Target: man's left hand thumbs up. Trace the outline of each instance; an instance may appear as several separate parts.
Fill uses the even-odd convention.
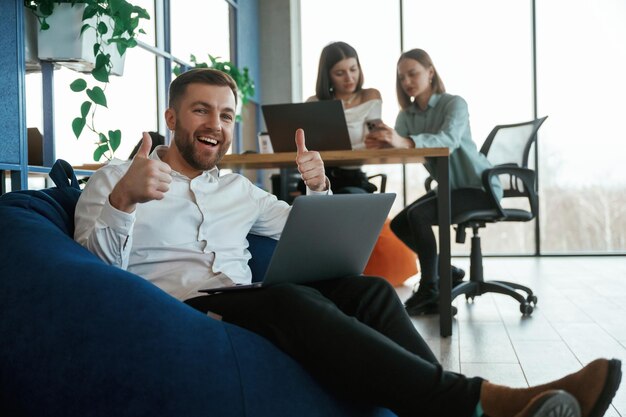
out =
[[[327,181],[324,169],[324,164],[319,153],[315,151],[310,151],[306,148],[305,141],[305,135],[303,129],[298,129],[295,135],[295,139],[297,150],[296,162],[302,178],[308,188],[313,191],[327,191]]]

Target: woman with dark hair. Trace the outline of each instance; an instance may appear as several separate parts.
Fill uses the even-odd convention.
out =
[[[365,148],[364,139],[367,132],[366,121],[380,119],[382,103],[380,92],[373,88],[363,88],[364,77],[356,49],[344,42],[334,42],[326,46],[322,51],[319,62],[316,89],[316,95],[308,98],[306,102],[325,100],[342,100],[343,107],[353,150]],[[358,167],[327,167],[326,172],[334,193],[375,192],[376,186],[368,181],[366,174]]]
[[[398,60],[396,86],[398,100],[401,110],[397,117],[394,129],[381,123],[367,136],[365,143],[368,148],[383,148],[446,147],[450,149],[451,215],[472,209],[491,208],[491,202],[482,184],[481,174],[491,166],[485,156],[479,153],[471,135],[467,102],[462,97],[446,93],[444,85],[429,55],[422,49],[413,49],[402,54]],[[405,303],[406,312],[413,315],[438,313],[438,258],[437,245],[432,227],[437,224],[437,192],[432,190],[405,208],[391,221],[391,229],[403,242],[418,254],[421,268],[421,278],[418,287]],[[464,275],[462,270],[452,267],[454,285],[460,283]],[[436,170],[433,162],[427,161],[425,166],[436,180]]]

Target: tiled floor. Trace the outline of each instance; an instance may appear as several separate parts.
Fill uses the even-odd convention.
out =
[[[439,337],[438,316],[422,316],[413,319],[415,326],[422,334],[446,368],[472,376],[479,375],[494,382],[515,386],[537,385],[577,370],[583,365],[598,357],[614,357],[626,362],[626,257],[543,257],[539,258],[484,258],[485,278],[517,282],[530,286],[538,297],[538,303],[531,317],[521,317],[519,305],[513,298],[499,294],[486,294],[468,303],[462,295],[452,302],[459,309],[453,323],[453,335],[446,338]],[[626,377],[606,415],[612,417],[626,417]],[[398,289],[401,299],[408,298],[416,278],[412,278]],[[453,264],[468,270],[468,258],[453,259]]]

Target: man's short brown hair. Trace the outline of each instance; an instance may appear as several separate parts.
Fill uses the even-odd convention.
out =
[[[222,86],[226,86],[230,88],[234,95],[236,105],[238,96],[236,83],[229,75],[219,70],[207,68],[197,68],[186,71],[174,79],[171,83],[169,89],[169,107],[175,107],[180,99],[185,93],[187,85],[194,83]]]

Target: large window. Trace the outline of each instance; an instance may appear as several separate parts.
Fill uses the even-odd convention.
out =
[[[496,0],[469,2],[461,0],[443,0],[435,2],[404,2],[404,49],[421,48],[428,52],[443,79],[448,93],[462,96],[468,103],[472,133],[475,142],[479,148],[494,125],[531,120],[533,115],[532,78],[532,34],[530,2],[503,2]],[[534,223],[525,224],[495,224],[482,232],[484,253],[534,253]],[[421,179],[412,167],[408,174],[410,189],[420,190]],[[453,245],[453,253],[467,253],[469,249],[469,238],[464,247]],[[423,16],[446,16],[445,20],[428,18]]]
[[[535,235],[536,222],[494,225],[481,232],[484,252],[488,254],[534,254],[539,241],[541,253],[624,253],[626,245],[626,173],[621,164],[621,145],[626,139],[621,124],[623,110],[622,99],[626,94],[626,50],[623,43],[626,38],[626,3],[614,0],[584,1],[521,2],[442,0],[436,2],[416,1],[364,1],[321,2],[302,0],[303,97],[313,94],[319,52],[326,43],[339,39],[353,44],[359,52],[368,86],[380,89],[383,95],[385,121],[392,125],[398,110],[393,87],[396,60],[400,51],[400,36],[394,29],[402,27],[403,49],[423,48],[431,55],[449,93],[461,95],[468,101],[473,138],[479,147],[494,125],[527,121],[536,116],[549,116],[539,133],[540,236]],[[423,181],[427,174],[422,166],[406,166],[407,202],[412,201],[424,193]],[[388,190],[400,193],[398,201],[402,203],[400,170],[391,169]],[[533,52],[533,8],[536,2],[536,48]],[[453,254],[469,253],[467,245],[453,245]],[[395,20],[402,3],[402,26]],[[397,203],[392,210],[392,216],[399,208]],[[390,169],[376,167],[376,171]]]
[[[106,132],[110,129],[120,129],[122,133],[122,141],[115,155],[118,159],[126,159],[135,145],[142,138],[142,131],[157,130],[156,76],[155,57],[150,53],[138,47],[127,50],[123,76],[112,76],[106,90],[108,108],[98,109],[95,118],[95,124],[100,131]],[[85,130],[78,141],[71,130],[71,121],[80,114],[81,103],[85,100],[84,93],[74,93],[68,87],[80,74],[61,67],[54,75],[55,142],[57,158],[66,159],[70,164],[77,165],[94,162],[92,155],[95,149],[96,135]],[[89,82],[90,77],[83,76]]]
[[[558,0],[538,3],[538,105],[540,113],[550,115],[540,138],[541,198],[542,207],[541,228],[542,253],[606,253],[626,251],[626,170],[623,165],[623,149],[626,136],[623,126],[624,110],[623,99],[626,95],[626,50],[623,43],[626,38],[626,2],[611,0],[599,0],[592,2]],[[567,19],[562,13],[567,9]]]
[[[186,61],[190,60],[190,55],[195,55],[199,62],[209,62],[209,54],[215,57],[219,57],[224,60],[230,60],[229,4],[223,0],[177,0],[171,1],[172,47],[172,54],[177,57]]]

